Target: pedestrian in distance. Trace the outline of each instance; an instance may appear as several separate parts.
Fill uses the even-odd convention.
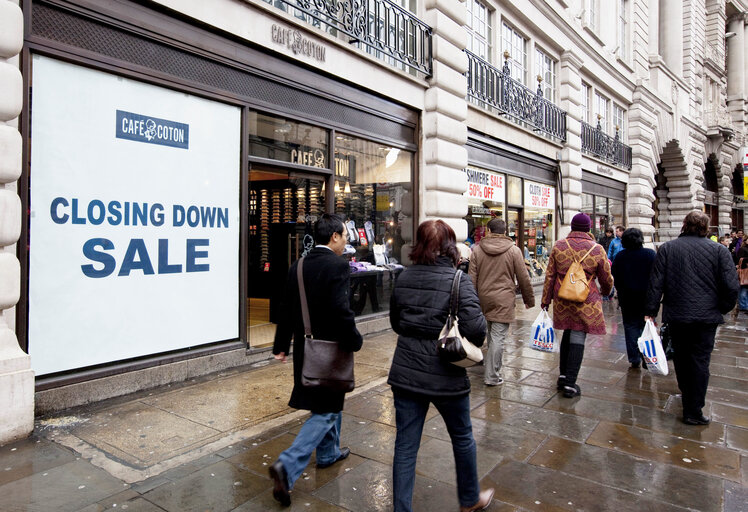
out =
[[[602,295],[609,295],[613,286],[613,279],[608,258],[602,247],[596,243],[590,231],[591,223],[589,216],[583,213],[578,213],[572,218],[571,231],[567,237],[556,242],[552,249],[546,271],[546,275],[541,302],[541,308],[547,310],[553,301],[553,318],[554,328],[564,331],[561,340],[559,366],[560,373],[557,383],[557,389],[562,391],[564,397],[569,398],[581,395],[581,390],[576,382],[583,358],[585,342],[587,334],[605,334],[606,330],[602,307]],[[571,265],[575,259],[582,265],[589,284],[589,294],[584,302],[575,302],[563,299],[558,296],[560,287]],[[599,283],[599,288],[595,281],[595,277]]]
[[[634,228],[626,229],[621,237],[623,249],[617,256],[612,266],[612,273],[618,294],[618,299],[622,314],[628,360],[632,368],[639,368],[642,362],[641,354],[638,348],[638,339],[641,335],[645,324],[644,317],[645,313],[644,309],[650,274],[656,255],[654,250],[643,247],[644,238],[641,230]]]
[[[743,236],[742,242],[739,249],[736,254],[737,264],[737,269],[743,269],[748,268],[748,234]],[[736,310],[735,309],[736,315],[741,311],[748,312],[748,285],[741,285],[740,288],[738,302],[738,306]]]
[[[611,241],[609,246],[607,250],[607,258],[612,262],[614,261],[618,253],[623,249],[622,244],[621,238],[626,228],[622,225],[617,226],[615,231],[616,237]]]
[[[645,308],[646,319],[655,320],[662,300],[662,321],[668,324],[674,351],[673,360],[678,386],[682,394],[683,422],[690,425],[707,425],[711,420],[703,414],[709,377],[709,367],[717,326],[724,322],[723,315],[733,310],[740,289],[736,270],[728,250],[720,244],[713,243],[707,238],[709,218],[703,211],[693,211],[685,216],[680,236],[663,244],[659,249],[652,270]]]
[[[607,253],[611,243],[615,238],[613,229],[609,227],[605,229],[604,237],[603,235],[598,241],[605,251],[607,255]]]
[[[510,237],[506,236],[506,222],[497,217],[487,223],[489,234],[474,247],[469,266],[469,274],[476,289],[482,310],[487,321],[488,347],[484,362],[484,383],[488,386],[501,385],[503,381],[499,374],[502,364],[503,343],[508,333],[510,325],[515,319],[516,288],[518,284],[527,309],[534,307],[535,303],[532,285],[524,263],[522,252]]]
[[[278,324],[273,347],[274,358],[286,363],[292,336],[294,341],[293,366],[294,384],[289,404],[293,408],[311,411],[311,415],[303,425],[290,447],[281,453],[268,470],[274,483],[273,497],[283,505],[288,507],[291,502],[290,491],[310,460],[312,452],[316,451],[316,467],[322,469],[348,457],[350,449],[340,447],[340,429],[345,393],[317,387],[304,387],[300,381],[304,358],[304,326],[300,304],[299,285],[297,277],[298,259],[289,270],[285,291],[283,308],[288,314],[288,320]],[[363,339],[356,327],[354,315],[349,303],[350,271],[348,262],[342,258],[348,234],[342,218],[332,214],[324,214],[315,222],[314,235],[317,246],[304,257],[303,276],[313,338],[339,342],[341,350],[356,352],[361,348]]]
[[[475,444],[470,416],[470,383],[465,369],[441,360],[436,343],[449,314],[451,291],[459,258],[454,231],[441,220],[428,220],[419,225],[410,257],[413,264],[402,272],[395,283],[391,296],[390,323],[398,338],[388,380],[392,389],[396,414],[396,435],[393,465],[393,499],[395,512],[411,512],[416,462],[424,424],[429,405],[433,404],[444,420],[451,439],[456,468],[457,492],[461,512],[482,510],[492,503],[494,489],[480,490],[478,475]],[[462,274],[459,283],[457,314],[460,333],[476,346],[482,346],[486,335],[486,323],[473,285],[468,275]]]
[[[744,243],[744,232],[742,229],[738,229],[736,232],[732,242],[729,248],[729,250],[733,258],[736,265],[738,261],[738,253],[742,247]]]

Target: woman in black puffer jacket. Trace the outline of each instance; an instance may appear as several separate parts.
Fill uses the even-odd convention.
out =
[[[429,404],[433,403],[442,416],[451,437],[456,466],[458,495],[461,512],[466,512],[484,509],[492,502],[494,489],[480,491],[477,470],[475,442],[472,433],[469,400],[470,384],[465,369],[442,361],[437,353],[437,341],[448,315],[451,288],[459,257],[454,231],[441,220],[428,220],[419,226],[410,258],[414,263],[398,277],[391,296],[390,319],[392,327],[399,336],[388,380],[392,388],[395,403],[397,432],[393,465],[393,495],[395,512],[410,512],[417,455],[424,423]],[[477,295],[469,276],[463,274],[460,281],[457,315],[461,334],[478,347],[482,345],[486,334],[486,322],[481,310]]]

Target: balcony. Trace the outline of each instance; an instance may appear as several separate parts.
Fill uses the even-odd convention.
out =
[[[503,69],[498,69],[483,59],[465,49],[468,59],[468,70],[466,75],[468,80],[468,100],[477,105],[490,109],[494,109],[501,115],[505,116],[518,124],[527,126],[536,131],[563,142],[566,138],[566,117],[567,113],[551,102],[543,97],[541,87],[535,92],[517,81],[511,78],[508,60],[504,63]]]
[[[617,128],[615,137],[608,136],[602,129],[599,121],[596,128],[585,122],[582,122],[582,152],[595,156],[612,164],[630,170],[632,166],[632,148],[620,142]]]
[[[388,0],[262,0],[296,17],[337,37],[343,37],[368,53],[393,65],[402,69],[406,68],[421,73],[427,77],[432,76],[432,29],[411,13]]]

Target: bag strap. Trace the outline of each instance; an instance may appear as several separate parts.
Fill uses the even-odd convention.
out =
[[[462,270],[457,270],[454,277],[451,290],[450,303],[450,311],[449,313],[451,317],[456,317],[459,300],[459,285],[462,273]]]
[[[594,248],[600,244],[594,243],[593,244],[593,245],[581,259],[577,260],[576,255],[576,253],[574,253],[574,260],[578,263],[580,263],[584,261],[589,255]],[[566,243],[569,250],[573,251],[568,241],[568,239],[563,239]]]
[[[299,259],[297,267],[297,274],[300,299],[305,335],[306,338],[312,338],[312,334],[306,294],[305,290],[302,267],[303,269],[303,261],[304,257]]]

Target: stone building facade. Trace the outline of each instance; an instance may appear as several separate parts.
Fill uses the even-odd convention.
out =
[[[255,202],[273,211],[296,205],[273,223],[299,221],[295,237],[304,236],[303,216],[334,208],[353,222],[356,249],[379,246],[392,261],[407,263],[408,244],[419,221],[437,217],[452,225],[459,240],[478,240],[489,217],[504,216],[539,283],[552,241],[564,236],[575,212],[590,212],[596,234],[617,223],[640,228],[654,244],[677,236],[684,215],[694,208],[706,210],[719,232],[745,227],[742,187],[746,126],[748,35],[746,0],[368,0],[366,12],[356,12],[348,0],[299,3],[294,0],[214,0],[208,10],[201,0],[155,0],[148,2],[73,0],[0,0],[0,325],[0,405],[6,413],[0,429],[0,444],[32,430],[34,410],[47,411],[174,381],[268,357],[265,330],[274,316],[274,296],[252,291],[278,266],[265,244],[274,236],[270,224],[253,224]],[[57,226],[104,223],[105,208],[120,209],[116,201],[105,202],[105,183],[90,189],[87,215],[73,210],[84,197],[58,196],[49,204],[36,190],[73,185],[42,169],[56,138],[29,121],[67,113],[66,129],[83,131],[93,114],[80,110],[65,111],[51,86],[56,77],[70,81],[71,91],[91,80],[123,88],[135,106],[151,94],[207,111],[229,110],[227,119],[239,120],[224,138],[236,137],[241,160],[234,170],[241,183],[235,193],[238,210],[225,209],[237,229],[225,257],[237,258],[235,318],[233,330],[147,351],[74,358],[63,364],[50,355],[56,327],[35,325],[57,287],[28,283],[32,267],[42,276],[57,269],[40,255],[57,249],[34,241]],[[381,293],[382,275],[352,290],[370,322],[383,324],[375,296]],[[154,131],[139,140],[134,120],[129,134],[121,123],[114,138],[135,141],[130,155],[152,153]],[[83,274],[108,279],[106,245],[87,245],[83,252],[105,268],[90,264]],[[125,275],[155,273],[144,261],[147,243],[138,238]],[[159,238],[158,274],[179,268],[167,256]],[[78,267],[67,283],[88,284]],[[153,115],[159,125],[177,129],[181,124]],[[192,121],[191,141],[200,141],[200,124]],[[81,183],[88,187],[96,181],[93,167]],[[158,285],[166,297],[177,294],[168,284]],[[195,259],[206,257],[193,246],[186,255]],[[59,147],[54,161],[64,161],[65,146]],[[92,345],[91,333],[73,335]],[[169,311],[160,320],[169,327]],[[281,174],[285,189],[275,186]]]

